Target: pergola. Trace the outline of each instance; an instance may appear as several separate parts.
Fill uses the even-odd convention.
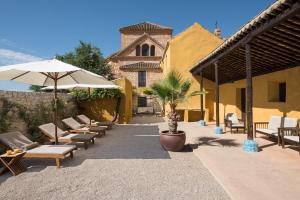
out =
[[[300,66],[300,0],[278,0],[273,4],[246,24],[237,32],[229,38],[221,45],[208,55],[193,66],[190,72],[215,82],[216,100],[216,126],[219,127],[219,85],[239,80],[246,79],[247,126],[248,140],[253,140],[253,124],[252,103],[253,99],[252,94],[252,77],[285,69]],[[201,110],[203,110],[203,103],[201,103]],[[201,82],[201,89],[204,87]]]

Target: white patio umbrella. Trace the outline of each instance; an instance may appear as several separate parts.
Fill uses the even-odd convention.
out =
[[[97,84],[95,85],[107,84],[109,81],[104,78],[104,77],[74,66],[60,61],[55,59],[50,60],[46,60],[26,63],[6,66],[0,67],[0,80],[12,80],[28,84],[43,86],[53,86],[54,92],[54,98],[55,106],[54,113],[55,135],[55,143],[58,144],[57,131],[57,87],[60,85],[83,84]]]
[[[83,89],[88,88],[86,89],[95,88],[111,89],[115,89],[119,88],[119,86],[114,84],[113,82],[109,81],[108,80],[106,84],[75,84],[65,85],[61,85],[57,86],[57,89],[64,89],[68,90],[77,89]],[[52,90],[55,88],[52,86],[49,86],[42,88],[42,90]]]

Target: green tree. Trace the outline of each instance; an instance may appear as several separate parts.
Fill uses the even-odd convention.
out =
[[[198,91],[194,91],[190,93],[188,93],[190,89],[192,82],[191,80],[187,79],[188,80],[183,79],[181,75],[174,71],[172,71],[168,73],[164,79],[156,82],[151,86],[151,90],[153,91],[153,94],[160,98],[160,100],[164,103],[162,104],[168,103],[170,107],[171,111],[168,115],[169,120],[168,124],[170,133],[177,133],[177,130],[179,117],[176,112],[176,108],[178,104],[179,103],[185,101],[191,97],[194,96],[203,94],[202,92]]]
[[[41,91],[42,86],[32,85],[29,87],[29,91],[30,90],[37,92]]]
[[[100,50],[100,49],[87,42],[80,41],[79,45],[76,47],[74,51],[66,53],[67,54],[61,55],[56,55],[57,59],[92,72],[105,77],[106,78],[110,80],[113,79],[113,74],[111,70],[111,66],[107,63]]]

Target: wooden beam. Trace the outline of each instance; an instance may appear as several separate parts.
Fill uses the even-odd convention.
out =
[[[220,59],[229,52],[233,50],[241,45],[245,44],[252,40],[253,38],[258,36],[266,31],[267,31],[289,17],[290,17],[299,13],[300,7],[300,3],[298,2],[293,4],[293,6],[282,13],[264,23],[260,23],[264,25],[262,25],[251,31],[250,30],[247,34],[243,34],[246,36],[239,36],[243,38],[239,39],[239,37],[231,42],[233,44],[229,44],[225,47],[217,52],[216,52],[207,59],[202,62],[200,68],[196,66],[190,71],[195,74],[196,74],[204,68]],[[201,64],[198,62],[198,66]]]
[[[219,84],[218,69],[218,62],[216,62],[214,63],[215,67],[215,90],[216,106],[216,126],[218,127],[220,126],[219,113]]]
[[[204,94],[201,94],[200,99],[201,116],[201,118],[199,119],[204,120]],[[200,72],[200,91],[203,92],[203,87],[204,89],[203,82],[203,72]]]
[[[249,140],[253,140],[253,115],[252,111],[253,99],[252,77],[251,55],[251,48],[250,44],[247,44],[245,45],[246,53],[245,57],[246,61],[246,90],[247,96],[246,100],[247,110],[247,139]]]

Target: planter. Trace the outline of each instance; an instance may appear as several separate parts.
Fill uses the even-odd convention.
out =
[[[181,151],[184,147],[186,139],[186,136],[184,131],[177,131],[177,133],[175,134],[170,134],[168,130],[167,130],[160,132],[160,142],[161,144],[164,148],[165,149],[169,151],[176,151],[174,152]]]

